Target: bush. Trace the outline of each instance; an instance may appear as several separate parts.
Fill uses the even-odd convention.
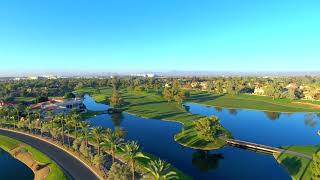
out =
[[[131,179],[131,173],[129,168],[125,165],[121,165],[117,163],[113,163],[110,170],[108,174],[108,180],[126,180]]]
[[[65,99],[69,99],[77,97],[71,92],[67,92],[64,97]]]

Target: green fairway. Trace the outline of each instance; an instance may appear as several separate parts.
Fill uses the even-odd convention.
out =
[[[134,114],[141,117],[153,119],[157,119],[173,121],[184,123],[188,123],[201,117],[201,116],[191,114],[191,113],[186,111],[183,106],[178,104],[174,102],[169,103],[159,95],[155,93],[150,93],[144,92],[140,94],[136,94],[132,92],[128,92],[126,89],[121,91],[123,97],[125,101],[123,108],[126,112]],[[86,92],[90,94],[97,102],[101,103],[105,103],[107,97],[111,97],[111,88],[106,88],[100,89],[100,93],[96,93],[93,88],[85,88],[78,92]]]
[[[274,155],[278,162],[286,168],[292,178],[296,180],[301,180],[299,179],[306,180],[310,180],[312,175],[310,166],[312,162],[312,160],[310,160],[292,155],[284,153],[279,155]],[[320,146],[286,146],[281,148],[286,149],[287,149],[291,151],[302,153],[308,155],[312,157],[312,155],[320,150]]]
[[[220,95],[212,94],[207,92],[193,91],[188,101],[211,106],[223,107],[228,108],[249,109],[266,111],[281,112],[320,112],[319,102],[314,102],[303,100],[277,99],[273,100],[273,97],[261,96],[249,95],[245,94],[235,95],[234,96],[230,95]]]
[[[9,152],[15,148],[19,146],[23,145],[23,148],[32,154],[32,156],[34,159],[36,161],[43,164],[48,164],[48,165],[50,168],[50,173],[46,178],[46,180],[55,180],[57,179],[62,180],[66,180],[67,178],[64,174],[62,170],[58,165],[45,155],[36,149],[17,140],[4,136],[0,135],[0,147],[6,151]]]

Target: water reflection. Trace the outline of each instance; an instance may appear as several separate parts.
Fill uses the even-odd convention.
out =
[[[264,111],[265,115],[267,116],[269,120],[275,121],[279,119],[281,115],[281,113],[277,112]]]
[[[225,157],[222,156],[224,155],[219,153],[215,154],[210,154],[210,152],[209,151],[205,151],[199,150],[192,153],[192,165],[202,172],[208,172],[218,168],[219,164],[219,161]]]
[[[228,109],[230,115],[236,116],[238,112],[238,110],[236,109]]]
[[[214,109],[218,112],[222,112],[223,108],[219,107],[214,107]]]
[[[111,118],[114,125],[116,127],[120,126],[122,122],[123,118],[123,114],[121,113],[113,113],[112,115],[111,113]]]
[[[317,120],[317,116],[314,114],[308,113],[304,115],[304,121],[305,125],[309,126],[313,128],[316,127],[317,123],[318,123]]]

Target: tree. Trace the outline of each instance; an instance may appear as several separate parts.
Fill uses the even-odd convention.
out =
[[[28,127],[30,134],[31,132],[31,112],[32,108],[29,106],[28,106],[25,111],[26,111],[28,120],[28,125],[29,123]]]
[[[83,137],[84,135],[85,141],[86,146],[88,146],[88,140],[90,129],[90,124],[86,121],[81,121],[79,124],[81,129],[80,132],[81,130]]]
[[[76,97],[75,94],[74,94],[71,92],[67,92],[66,94],[65,92],[64,98],[67,99],[71,99]]]
[[[103,137],[104,129],[101,127],[95,127],[94,129],[93,127],[92,134],[92,135],[96,142],[97,150],[98,155],[100,155],[100,147]]]
[[[93,164],[98,168],[102,167],[101,166],[104,162],[104,156],[97,154],[96,154],[93,159]]]
[[[150,158],[146,156],[141,153],[140,148],[137,142],[133,141],[132,141],[128,143],[123,147],[123,150],[125,155],[124,155],[128,162],[129,163],[131,164],[132,180],[136,179],[135,178],[135,167],[136,159],[139,158],[144,158],[148,159]]]
[[[221,135],[228,135],[228,134],[227,130],[223,127],[221,125],[219,121],[218,117],[214,116],[210,117],[208,117],[202,118],[194,122],[195,127],[197,131],[199,137],[203,138],[206,141],[214,141]]]
[[[152,160],[149,162],[147,167],[144,168],[148,171],[148,173],[145,177],[147,178],[150,177],[155,180],[163,180],[178,179],[177,173],[173,171],[169,170],[171,169],[170,165],[163,161],[159,159],[157,160]]]
[[[106,179],[111,180],[126,180],[130,179],[131,175],[130,170],[126,165],[122,165],[117,163],[113,163],[108,174],[108,178]]]
[[[320,179],[320,152],[318,152],[313,155],[313,159],[311,167],[312,175],[312,179],[316,180]]]
[[[119,90],[113,89],[112,95],[110,99],[110,105],[114,107],[115,108],[120,108],[123,103],[123,100],[119,92],[117,91]]]
[[[165,88],[164,88],[163,92],[163,96],[168,102],[168,103],[172,101],[173,99],[173,95],[169,88],[167,87]]]
[[[108,145],[110,148],[111,153],[112,157],[112,161],[114,164],[115,160],[115,154],[117,150],[117,148],[121,147],[124,143],[124,139],[123,139],[119,137],[113,132],[112,131],[111,129],[107,129],[105,132],[105,141],[104,141],[106,145]]]

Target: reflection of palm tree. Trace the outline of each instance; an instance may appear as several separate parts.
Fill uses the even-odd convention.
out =
[[[220,107],[214,107],[217,112],[221,112],[222,110],[222,108]]]
[[[269,119],[273,121],[274,121],[280,118],[281,113],[277,112],[274,112],[266,111],[264,112]]]
[[[228,110],[231,115],[237,115],[238,111],[237,113],[237,109],[228,109]]]
[[[219,163],[220,159],[222,159],[224,158],[222,154],[208,154],[207,152],[199,150],[199,151],[194,152],[192,155],[192,164],[197,167],[200,171],[205,172],[209,172],[207,171],[213,170],[217,168],[218,168]]]
[[[111,113],[111,118],[113,123],[115,127],[120,126],[122,121],[123,117],[122,113],[113,113],[112,115]]]
[[[312,127],[315,127],[317,124],[316,118],[314,114],[308,113],[309,114],[305,114],[304,119],[305,125]]]

